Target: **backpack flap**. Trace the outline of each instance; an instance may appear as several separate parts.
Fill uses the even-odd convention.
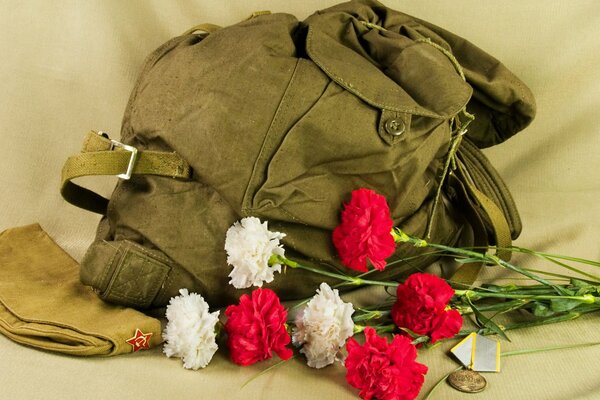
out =
[[[360,85],[354,90],[373,100],[390,99],[394,100],[377,102],[384,107],[407,101],[404,95],[381,80],[375,87],[367,88],[368,81],[362,85],[359,76],[373,81],[372,68],[361,71],[370,59],[372,66],[382,67],[381,71],[400,85],[405,92],[410,94],[417,105],[412,112],[421,116],[422,106],[443,116],[448,116],[452,111],[451,104],[459,103],[468,89],[467,110],[476,116],[466,135],[480,148],[491,146],[502,142],[526,127],[534,119],[536,107],[533,95],[527,86],[499,61],[463,38],[427,22],[388,8],[375,0],[359,0],[345,3],[323,10],[305,21],[311,28],[307,45],[310,56],[329,74],[338,76],[338,83],[354,69],[360,75],[350,83]],[[461,88],[460,82],[454,82],[450,75],[457,73],[452,68],[448,69],[447,60],[424,44],[414,43],[421,39],[428,39],[452,53],[463,70],[469,89]],[[339,52],[326,52],[333,49],[332,40],[356,54],[343,60],[338,58]],[[383,88],[386,93],[372,93]],[[344,68],[345,74],[338,73]]]
[[[398,112],[413,116],[413,127],[423,119],[414,116],[448,120],[464,109],[476,117],[467,129],[468,151],[459,151],[464,161],[464,154],[476,154],[476,159],[485,158],[477,149],[502,142],[526,126],[535,115],[535,104],[531,92],[521,81],[497,60],[465,40],[436,26],[387,8],[376,1],[365,0],[346,3],[324,10],[308,18],[305,22],[308,27],[306,46],[308,55],[330,78],[372,106],[383,108],[380,132],[385,128],[384,116],[388,114],[407,122],[406,133],[410,134],[410,120]],[[520,220],[513,199],[496,171],[486,161],[485,168],[479,168],[481,163],[468,162],[460,174],[472,188],[480,193],[480,199],[496,206],[502,213],[510,228],[508,239],[517,237],[521,230]],[[478,210],[484,221],[490,221],[487,213]],[[492,233],[490,243],[499,244]],[[481,209],[485,209],[479,201],[474,201]],[[387,139],[388,144],[394,144],[393,140]]]
[[[453,116],[466,105],[471,96],[471,87],[461,78],[448,58],[431,46],[414,40],[403,33],[370,26],[366,16],[356,16],[343,12],[324,12],[308,18],[305,23],[308,27],[306,50],[310,58],[334,81],[372,106],[382,109],[439,119],[447,119]],[[405,24],[414,24],[407,18]]]

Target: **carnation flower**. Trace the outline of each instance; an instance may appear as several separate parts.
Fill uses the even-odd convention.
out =
[[[447,309],[448,303],[454,294],[454,290],[442,279],[434,275],[422,273],[414,273],[406,281],[397,287],[397,299],[392,308],[391,314],[395,324],[401,328],[406,328],[420,335],[429,335],[432,343],[444,338],[452,337],[458,333],[463,322],[459,312],[452,309]]]
[[[285,324],[287,317],[287,313],[276,294],[271,289],[256,289],[249,295],[245,294],[240,297],[239,305],[229,305],[225,312],[228,318],[225,324],[225,330],[228,335],[228,345],[232,361],[240,365],[246,366],[272,357],[272,352],[276,353],[281,359],[286,360],[292,356],[292,350],[286,347],[290,342],[290,337],[287,332]]]
[[[417,351],[415,347],[407,336],[395,335],[390,344],[384,337],[378,336],[372,327],[366,327],[364,331],[366,341],[362,346],[353,338],[348,339],[347,345],[348,355],[345,361],[345,365],[347,370],[346,379],[350,385],[360,390],[359,395],[366,400],[374,399],[383,400],[407,400],[414,399],[419,393],[424,381],[424,376],[427,372],[428,368],[424,365],[416,362]]]
[[[340,297],[337,289],[333,290],[327,283],[321,283],[316,295],[310,300],[304,309],[297,314],[292,339],[294,344],[303,346],[300,351],[306,356],[308,366],[315,368],[321,368],[333,363],[336,359],[347,338],[352,336],[354,327],[352,316],[354,310],[352,304],[343,302]]]
[[[200,295],[194,293],[188,294],[188,289],[180,289],[180,295],[171,299],[167,307],[166,314],[168,322],[163,335],[165,342],[163,350],[167,357],[173,356],[182,358],[185,368],[195,370],[206,367],[211,360],[218,347],[216,340],[215,326],[218,321],[219,310],[209,314],[209,306]]]
[[[229,275],[231,284],[236,288],[240,289],[252,286],[261,287],[263,283],[273,281],[275,272],[281,272],[281,265],[276,263],[269,267],[269,260],[272,255],[284,256],[284,250],[279,241],[286,234],[268,231],[267,222],[262,223],[257,217],[246,217],[229,228],[226,234],[225,249],[228,255],[227,260],[228,264],[232,265],[233,269]]]
[[[352,192],[352,196],[350,202],[346,204],[341,216],[341,223],[333,232],[333,242],[343,264],[350,268],[363,272],[367,272],[367,258],[377,270],[384,270],[386,264],[385,259],[392,255],[395,249],[395,242],[391,234],[393,223],[385,197],[371,190],[362,188]]]

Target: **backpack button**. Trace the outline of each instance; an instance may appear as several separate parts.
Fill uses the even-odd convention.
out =
[[[405,124],[403,120],[401,119],[390,119],[385,122],[385,130],[386,130],[388,134],[395,136],[399,136],[405,132]]]

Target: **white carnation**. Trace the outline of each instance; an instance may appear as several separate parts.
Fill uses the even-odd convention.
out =
[[[302,346],[300,352],[306,356],[308,366],[315,368],[322,368],[334,362],[338,356],[347,339],[353,334],[354,324],[352,318],[354,311],[352,304],[343,302],[340,297],[337,289],[332,289],[327,283],[322,283],[315,296],[310,300],[305,308],[297,314],[292,340],[295,345]]]
[[[261,287],[264,282],[270,283],[274,278],[274,272],[281,272],[281,264],[275,264],[269,267],[268,262],[272,255],[284,256],[284,250],[279,240],[285,237],[285,234],[268,230],[267,222],[262,223],[257,217],[246,217],[229,228],[226,235],[225,248],[228,255],[227,260],[228,264],[232,265],[233,269],[229,275],[231,284],[236,288],[241,289],[253,286]]]
[[[168,322],[162,338],[166,341],[163,350],[167,357],[173,356],[182,358],[185,368],[195,370],[206,367],[211,360],[218,347],[216,340],[215,326],[218,321],[219,310],[209,314],[209,306],[199,294],[194,293],[188,294],[188,289],[180,289],[180,296],[171,298],[166,311],[166,315]]]

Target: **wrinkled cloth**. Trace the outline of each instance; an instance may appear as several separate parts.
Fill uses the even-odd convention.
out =
[[[59,247],[37,223],[19,228],[8,229],[0,234],[0,333],[19,343],[41,349],[77,356],[111,356],[134,351],[135,347],[127,341],[135,337],[137,329],[144,334],[151,334],[147,347],[154,347],[162,342],[160,321],[132,309],[107,304],[100,300],[92,290],[79,282],[79,264]]]
[[[223,26],[239,22],[257,10],[285,11],[303,19],[317,9],[332,6],[341,0],[282,1],[278,0],[180,1],[176,3],[155,0],[54,2],[35,0],[24,2],[0,2],[0,48],[2,52],[0,94],[0,182],[3,188],[0,198],[0,230],[37,221],[70,254],[79,261],[92,240],[99,217],[64,202],[56,188],[64,159],[79,150],[83,133],[92,128],[105,130],[117,137],[125,106],[146,55],[160,44],[199,23],[210,22]],[[512,191],[523,221],[524,231],[515,244],[548,252],[600,259],[600,189],[599,182],[600,160],[600,67],[600,2],[595,0],[563,1],[484,2],[473,0],[384,0],[385,5],[434,23],[467,38],[499,58],[532,88],[538,103],[538,115],[527,131],[486,152]],[[184,370],[179,359],[166,359],[159,348],[122,357],[74,358],[21,346],[0,335],[0,397],[10,399],[117,399],[132,400],[160,398],[299,400],[326,399],[357,400],[358,391],[346,384],[344,367],[336,365],[317,370],[308,367],[301,357],[289,361],[239,388],[267,366],[264,362],[242,368],[231,363],[226,352],[219,350],[207,368],[196,372]],[[433,400],[565,400],[597,400],[600,389],[600,346],[502,358],[501,373],[484,375],[489,387],[479,395],[458,392],[445,384],[439,386]],[[508,333],[512,342],[502,341],[502,351],[600,341],[599,316],[590,314],[578,320]],[[447,352],[459,341],[445,341],[432,350],[420,350],[417,361],[429,367],[420,399],[440,378],[460,365]],[[92,181],[98,191],[109,196],[116,179],[102,177]],[[354,299],[356,306],[375,300],[370,290]],[[515,262],[532,265],[530,258],[515,256]],[[231,110],[229,117],[239,122],[237,110]]]

